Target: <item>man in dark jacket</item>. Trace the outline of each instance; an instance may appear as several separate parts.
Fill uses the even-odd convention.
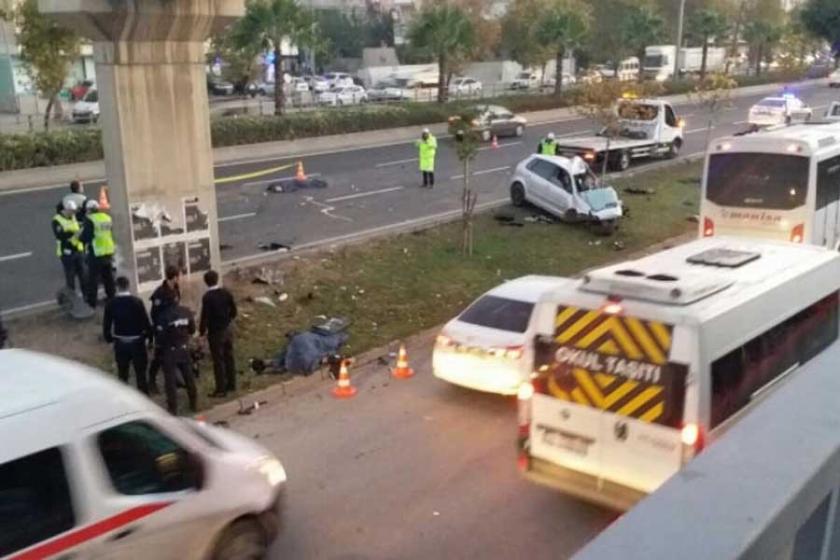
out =
[[[165,311],[180,302],[180,289],[179,285],[180,271],[178,267],[173,265],[168,265],[165,270],[165,279],[157,289],[151,294],[151,319],[155,334],[161,331],[160,326]],[[159,394],[156,378],[161,365],[161,347],[156,335],[152,359],[149,369],[149,378],[150,390],[152,394]]]
[[[202,337],[206,335],[213,363],[215,382],[215,390],[209,397],[214,398],[224,398],[228,392],[236,392],[236,372],[233,351],[233,334],[232,323],[237,315],[237,308],[232,294],[219,284],[219,274],[212,270],[204,274],[204,280],[208,290],[203,296],[199,332]]]
[[[151,324],[143,302],[129,292],[130,284],[128,278],[121,276],[116,279],[117,294],[106,304],[103,322],[103,336],[107,343],[113,343],[119,378],[124,382],[128,381],[130,365],[133,365],[138,389],[145,394],[149,394],[146,374],[148,362],[146,344],[153,336]]]
[[[171,414],[177,415],[177,383],[178,371],[181,375],[187,391],[191,411],[197,412],[197,390],[191,364],[189,345],[191,338],[196,332],[196,326],[193,313],[187,308],[178,304],[170,306],[163,312],[160,325],[156,327],[156,334],[161,350],[161,364],[163,369],[167,407]]]

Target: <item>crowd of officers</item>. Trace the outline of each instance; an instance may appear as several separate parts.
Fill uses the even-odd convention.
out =
[[[86,198],[80,183],[74,180],[67,195],[60,203],[52,223],[57,243],[57,253],[64,271],[66,289],[75,292],[77,284],[87,304],[96,308],[100,281],[104,287],[106,298],[102,328],[103,339],[113,346],[119,378],[126,383],[133,368],[138,390],[147,395],[158,394],[157,374],[162,371],[167,408],[173,414],[178,414],[177,389],[180,384],[186,389],[191,412],[197,411],[197,392],[192,353],[196,334],[207,343],[212,358],[216,389],[208,396],[220,399],[236,389],[236,370],[233,349],[233,322],[237,315],[237,308],[232,294],[221,285],[219,274],[212,270],[205,273],[204,279],[207,289],[203,297],[198,326],[192,311],[182,303],[180,286],[181,270],[176,266],[166,266],[164,280],[151,296],[151,309],[148,313],[145,303],[131,292],[130,282],[126,276],[115,277],[113,261],[116,247],[112,233],[112,219],[96,201]]]

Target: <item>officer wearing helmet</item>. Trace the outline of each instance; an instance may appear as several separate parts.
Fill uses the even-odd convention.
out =
[[[112,232],[112,218],[100,208],[98,202],[94,200],[88,200],[86,204],[87,213],[80,238],[87,249],[87,257],[89,274],[86,298],[87,303],[92,307],[96,308],[99,284],[100,280],[104,287],[107,299],[111,300],[116,293],[114,274],[114,258],[116,247]]]
[[[558,155],[558,145],[555,138],[555,134],[551,131],[540,143],[536,152],[541,155],[552,155],[550,156]]]
[[[81,239],[81,227],[76,216],[79,208],[73,200],[67,199],[62,201],[59,210],[52,219],[52,228],[56,243],[56,254],[62,265],[64,272],[66,288],[72,292],[76,292],[76,281],[78,280],[79,291],[84,293],[85,287],[84,258],[84,248]]]

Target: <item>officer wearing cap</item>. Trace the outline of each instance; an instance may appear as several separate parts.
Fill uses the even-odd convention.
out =
[[[552,155],[550,156],[558,155],[557,152],[558,146],[556,142],[555,135],[553,132],[550,132],[540,143],[538,147],[537,153],[541,155]]]
[[[155,334],[154,339],[155,341],[153,355],[149,369],[149,388],[151,393],[156,395],[159,391],[157,385],[157,374],[162,365],[162,350],[160,333],[162,333],[164,315],[168,308],[178,304],[181,298],[179,282],[181,271],[177,266],[169,265],[165,269],[165,279],[154,291],[151,296],[151,319]]]
[[[52,228],[56,241],[56,254],[59,258],[64,271],[66,288],[72,292],[76,292],[76,280],[78,279],[79,290],[83,292],[85,288],[83,248],[83,244],[80,239],[81,228],[76,217],[78,208],[75,202],[71,200],[64,200],[61,205],[61,210],[52,218]]]
[[[96,307],[98,294],[99,282],[103,284],[108,300],[112,299],[116,292],[114,276],[114,265],[113,261],[116,250],[116,246],[113,236],[112,229],[113,225],[111,217],[100,208],[98,202],[94,200],[88,200],[86,204],[87,214],[80,238],[87,248],[89,275],[86,300],[91,307]]]
[[[156,336],[159,337],[159,343],[161,347],[161,362],[164,375],[165,390],[167,407],[171,414],[177,415],[177,382],[179,373],[184,382],[187,392],[191,412],[197,412],[197,390],[193,373],[189,345],[190,340],[196,332],[196,325],[193,313],[187,308],[178,304],[169,306],[163,313],[161,323],[157,328]]]

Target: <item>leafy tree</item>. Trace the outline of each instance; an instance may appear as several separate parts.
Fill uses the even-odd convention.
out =
[[[800,17],[806,29],[815,35],[830,43],[835,57],[835,65],[840,64],[840,3],[836,0],[808,0],[802,8]]]
[[[448,96],[447,80],[449,75],[451,59],[458,60],[473,50],[475,43],[475,30],[472,22],[463,9],[447,2],[426,5],[409,28],[409,39],[415,46],[434,56],[437,60],[439,68],[438,101],[442,103],[446,101]]]
[[[501,25],[501,37],[502,49],[514,60],[526,68],[539,66],[544,69],[546,64],[554,55],[552,48],[535,39],[540,17],[547,3],[545,0],[515,0],[503,19]]]
[[[745,41],[749,44],[755,65],[755,71],[756,75],[760,75],[761,71],[761,63],[767,58],[771,58],[773,45],[778,42],[781,37],[781,28],[765,21],[759,20],[752,20],[745,25],[743,36]]]
[[[726,32],[728,28],[728,24],[724,15],[717,11],[712,9],[705,9],[694,12],[688,19],[687,26],[688,36],[700,44],[702,48],[702,53],[700,75],[701,82],[706,77],[707,59],[709,43],[711,39],[719,40]]]
[[[623,41],[639,60],[641,64],[645,56],[645,48],[650,45],[659,43],[664,35],[664,20],[653,8],[644,5],[631,8],[621,27],[621,36]],[[644,72],[639,73],[640,80],[644,80]]]
[[[73,60],[78,56],[81,39],[76,33],[60,26],[55,22],[39,12],[37,0],[24,0],[15,13],[15,21],[19,29],[18,40],[21,49],[20,58],[36,87],[48,100],[44,118],[44,127],[48,130],[53,108],[59,103],[58,95],[63,87]]]
[[[316,36],[316,26],[313,14],[299,5],[295,0],[246,0],[246,15],[237,22],[231,32],[232,43],[242,49],[258,48],[263,49],[272,49],[274,53],[275,86],[275,115],[283,115],[286,96],[283,85],[283,60],[281,54],[281,46],[284,40],[299,47],[313,44]]]
[[[211,38],[211,50],[208,54],[208,62],[212,62],[218,56],[224,63],[222,67],[222,77],[233,84],[238,92],[244,92],[248,84],[258,78],[261,70],[258,59],[261,49],[255,44],[248,45],[243,48],[235,45],[230,33],[224,33]]]
[[[590,29],[589,40],[587,49],[594,59],[601,61],[612,61],[616,67],[622,60],[628,56],[628,48],[622,37],[622,25],[630,10],[627,0],[592,0],[590,3],[593,15]]]
[[[547,11],[539,14],[540,20],[536,30],[536,37],[538,41],[546,45],[550,45],[554,53],[556,62],[555,79],[555,94],[559,94],[562,90],[562,62],[568,52],[572,51],[582,45],[587,35],[591,18],[591,13],[587,6],[576,0],[551,0],[547,7]]]

